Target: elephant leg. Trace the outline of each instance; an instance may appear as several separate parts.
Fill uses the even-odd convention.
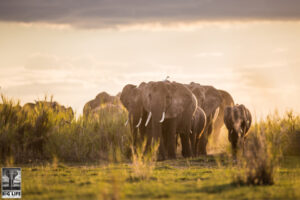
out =
[[[208,142],[207,131],[205,131],[198,140],[197,149],[197,155],[207,155],[206,147]]]
[[[193,133],[189,135],[190,140],[191,144],[191,147],[193,156],[197,155],[196,154],[196,134],[193,130],[192,132]]]
[[[207,149],[208,137],[211,135],[213,127],[212,123],[210,123],[207,128],[198,140],[199,140],[197,146],[197,154],[200,155],[207,155]]]
[[[191,145],[190,143],[189,134],[185,133],[180,133],[181,140],[182,146],[182,155],[185,157],[191,157],[192,155]]]
[[[164,146],[166,150],[166,155],[168,152],[168,142],[169,144],[168,137],[169,121],[168,119],[164,121],[162,125],[162,135],[164,143]]]

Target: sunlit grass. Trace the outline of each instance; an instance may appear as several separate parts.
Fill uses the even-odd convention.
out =
[[[287,157],[282,166],[278,169],[275,184],[271,186],[249,186],[245,185],[239,186],[232,183],[232,169],[230,165],[218,166],[213,156],[209,156],[205,159],[199,158],[193,159],[189,159],[189,166],[185,159],[157,162],[152,172],[150,179],[146,180],[134,181],[131,179],[132,173],[132,165],[122,163],[105,165],[93,164],[77,165],[79,164],[66,164],[62,165],[58,162],[56,168],[52,164],[30,166],[26,165],[22,165],[22,194],[24,199],[155,199],[159,198],[180,199],[278,199],[296,199],[300,198],[300,192],[298,189],[300,186],[300,159],[295,157]],[[227,158],[224,158],[225,163]]]

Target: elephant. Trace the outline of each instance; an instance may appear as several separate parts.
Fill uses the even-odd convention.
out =
[[[250,112],[243,104],[239,105],[238,104],[234,106],[227,106],[224,111],[224,121],[225,125],[228,130],[228,139],[231,143],[233,156],[235,156],[237,152],[238,145],[238,141],[241,141],[243,146],[248,131],[250,128],[252,121],[252,117]]]
[[[196,157],[197,156],[201,154],[206,155],[207,153],[206,147],[208,142],[208,138],[211,134],[213,130],[213,126],[214,122],[218,116],[219,108],[222,102],[222,98],[218,90],[212,86],[204,85],[200,85],[199,83],[191,82],[191,83],[186,85],[187,89],[188,87],[196,97],[199,103],[199,106],[202,108],[205,113],[206,117],[206,125],[204,130],[200,137],[196,137],[196,142],[195,140],[196,145],[193,147],[198,148],[193,150],[193,151]]]
[[[22,110],[29,111],[34,110],[35,106],[35,103],[27,103],[25,104],[24,104],[22,108],[24,109]]]
[[[192,119],[197,107],[197,100],[189,89],[182,84],[165,80],[165,81],[150,82],[146,84],[142,93],[142,99],[144,108],[148,114],[147,120],[145,125],[147,126],[150,119],[152,119],[151,128],[151,137],[154,142],[159,142],[159,154],[158,159],[163,160],[167,158],[173,159],[176,158],[176,138],[177,134],[180,134],[182,145],[182,150],[183,156],[188,157],[192,156],[191,144],[190,143],[189,136],[191,132],[191,127]]]
[[[132,133],[133,145],[135,149],[139,143],[146,138],[146,128],[143,124],[147,123],[146,122],[147,113],[144,108],[143,106],[142,97],[142,90],[143,90],[146,83],[142,82],[138,87],[136,85],[130,84],[125,85],[120,95],[120,100],[121,102],[127,110],[128,112],[128,119],[125,124],[126,126],[129,122],[131,133]],[[140,133],[140,139],[138,136],[138,130]],[[148,139],[147,142],[148,144]]]
[[[213,135],[212,133],[214,143],[217,143],[218,139],[221,129],[224,124],[224,111],[227,106],[232,106],[234,105],[234,101],[231,95],[226,91],[222,90],[218,90],[222,98],[222,102],[219,108],[219,112],[217,117],[213,126]]]
[[[8,178],[9,180],[9,187],[8,185],[9,190],[12,190],[13,189],[14,181],[14,180],[18,174],[17,170],[15,169],[6,169],[5,174]]]
[[[84,106],[83,111],[84,116],[88,116],[91,111],[96,108],[102,105],[103,104],[110,104],[119,105],[120,103],[119,97],[115,96],[112,96],[105,92],[101,92],[92,100],[88,101]]]
[[[65,120],[66,122],[70,122],[74,117],[74,112],[72,108],[70,107],[65,107],[64,105],[60,105],[58,102],[54,101],[35,101],[35,103],[30,103],[30,102],[23,105],[22,110],[27,113],[30,112],[32,112],[37,107],[41,107],[46,106],[49,108],[53,109],[53,111],[57,113],[60,112],[67,113],[67,116],[65,116]]]

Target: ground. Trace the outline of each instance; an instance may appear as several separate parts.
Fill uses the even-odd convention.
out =
[[[146,181],[138,178],[133,178],[132,163],[106,164],[64,164],[57,162],[49,164],[37,165],[30,166],[26,165],[22,165],[22,195],[23,199],[300,199],[300,157],[287,157],[282,160],[280,168],[276,171],[275,184],[271,186],[242,186],[232,183],[235,167],[230,164],[227,159],[214,156],[209,156],[190,159],[182,159],[159,162],[158,161]]]

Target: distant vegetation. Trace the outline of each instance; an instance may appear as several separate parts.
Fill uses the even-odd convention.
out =
[[[130,134],[128,128],[124,128],[124,123],[127,119],[127,115],[125,110],[118,110],[117,112],[111,107],[104,107],[97,114],[97,116],[91,115],[75,118],[73,114],[67,110],[56,110],[49,105],[47,98],[37,106],[32,109],[23,109],[18,102],[6,98],[2,95],[2,103],[0,106],[0,156],[2,163],[12,159],[17,163],[24,163],[46,161],[50,161],[54,158],[66,162],[82,162],[110,160],[117,161],[130,157]]]

